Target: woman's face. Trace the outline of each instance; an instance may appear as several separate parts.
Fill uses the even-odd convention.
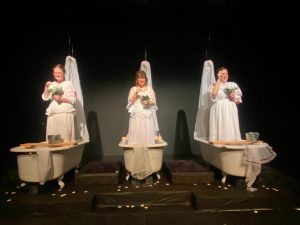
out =
[[[227,69],[223,69],[219,71],[218,74],[218,78],[220,78],[220,81],[223,82],[227,82],[229,74],[228,76],[228,70]]]
[[[142,87],[146,86],[146,81],[145,77],[141,76],[140,75],[137,79],[137,82],[138,86]]]
[[[54,68],[53,73],[54,78],[57,82],[61,82],[64,81],[64,73],[62,69],[58,68]]]

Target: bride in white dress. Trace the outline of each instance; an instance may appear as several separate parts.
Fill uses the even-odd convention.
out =
[[[48,135],[55,135],[59,134],[64,142],[75,142],[75,118],[76,110],[74,106],[76,99],[76,92],[73,84],[71,81],[65,80],[65,68],[62,64],[58,64],[53,67],[53,77],[55,81],[47,81],[45,85],[44,91],[41,98],[45,101],[51,101],[46,111],[47,118],[46,139],[48,142]]]
[[[147,85],[148,81],[145,71],[139,70],[136,74],[136,86],[131,88],[128,97],[128,102],[127,109],[130,114],[129,123],[129,128],[127,137],[128,139],[128,144],[148,145],[155,144],[155,129],[154,125],[153,114],[157,109],[155,93],[153,89]]]
[[[229,141],[234,140],[241,140],[241,136],[240,131],[237,104],[241,103],[242,92],[239,87],[235,82],[228,82],[228,78],[229,76],[227,68],[222,67],[217,70],[217,80],[209,89],[209,90],[213,104],[211,107],[210,114],[209,139],[210,141],[223,140]]]

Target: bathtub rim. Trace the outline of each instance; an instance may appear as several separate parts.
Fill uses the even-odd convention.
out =
[[[159,142],[159,143],[151,145],[144,145],[144,147],[151,148],[162,148],[168,145],[168,143],[163,140]],[[133,146],[137,146],[139,145],[132,144],[128,144],[123,141],[121,141],[118,145],[118,146],[123,148],[124,149],[132,149],[135,147]]]
[[[44,149],[48,149],[50,152],[63,151],[74,148],[75,147],[80,145],[84,145],[90,142],[87,140],[83,140],[85,141],[81,141],[76,144],[72,145],[56,147],[41,147]],[[10,152],[19,153],[37,153],[37,149],[35,148],[25,148],[21,146],[17,146],[10,149]],[[40,142],[43,143],[47,143],[45,142]]]
[[[208,141],[209,140],[199,138],[195,138],[195,140],[208,145],[213,146],[217,148],[219,148],[225,151],[238,151],[242,150],[244,145],[242,144],[233,145],[219,144],[213,144]]]

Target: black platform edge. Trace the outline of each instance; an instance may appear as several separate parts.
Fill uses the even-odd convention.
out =
[[[122,178],[122,174],[124,170],[122,162],[118,161],[93,161],[88,163],[76,174],[75,179],[75,184],[78,185],[111,185],[118,184],[120,183]]]
[[[154,191],[152,192],[136,192],[114,193],[102,193],[96,194],[93,200],[93,213],[145,213],[165,211],[194,211],[196,206],[196,201],[195,196],[193,192],[187,191]]]
[[[163,166],[164,170],[166,173],[172,184],[194,184],[209,183],[214,181],[214,172],[210,170],[194,160],[190,159],[186,160],[168,160],[164,161],[164,165]]]

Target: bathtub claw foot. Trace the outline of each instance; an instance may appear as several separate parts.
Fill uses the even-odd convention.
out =
[[[156,173],[157,178],[159,181],[161,177],[159,173]]]
[[[127,182],[128,181],[130,177],[130,173],[127,173],[126,178]]]
[[[257,188],[251,187],[247,187],[247,191],[252,192],[258,191],[257,190]]]
[[[63,189],[65,185],[66,184],[62,181],[58,181],[58,185],[60,186],[60,189]]]
[[[60,189],[63,189],[65,185],[65,184],[62,179],[63,179],[63,176],[58,179],[58,184],[60,187]]]
[[[222,173],[223,177],[221,180],[222,183],[224,184],[225,183],[227,178],[227,173],[226,175],[223,171]]]
[[[74,172],[75,172],[76,175],[79,171],[79,169],[80,165],[77,165]]]

